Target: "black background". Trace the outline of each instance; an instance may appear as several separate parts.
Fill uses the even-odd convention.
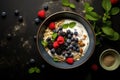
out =
[[[4,18],[3,19],[0,15],[0,80],[10,79],[17,80],[44,80],[51,79],[49,80],[56,79],[63,79],[82,80],[113,80],[117,78],[118,80],[120,77],[118,76],[120,73],[120,68],[119,68],[114,71],[107,71],[102,68],[99,64],[99,56],[102,51],[108,48],[113,48],[120,52],[120,42],[118,41],[115,42],[104,39],[102,40],[102,44],[96,47],[93,55],[86,63],[81,66],[71,70],[63,70],[55,68],[46,63],[40,56],[37,49],[36,44],[34,37],[36,35],[39,25],[35,24],[34,20],[37,16],[37,12],[42,9],[45,4],[48,4],[48,7],[47,16],[58,11],[68,10],[70,11],[74,11],[82,15],[83,6],[82,1],[85,1],[83,0],[79,1],[81,2],[77,2],[74,0],[69,0],[77,5],[75,10],[73,10],[67,7],[63,7],[61,4],[61,0],[0,0],[0,12],[1,14],[4,10],[7,14],[8,15]],[[101,0],[85,0],[92,4],[97,12],[102,15],[103,11],[101,7]],[[120,33],[120,14],[119,14],[115,16],[112,16],[113,27],[116,31]],[[28,68],[36,66],[40,68],[41,72],[37,73],[29,74],[28,72]],[[23,16],[23,21],[22,23],[18,21],[18,16],[14,16],[14,11],[17,9],[21,12],[18,14]],[[94,63],[98,66],[98,70],[94,71],[91,67]],[[30,60],[31,58],[35,59],[35,63],[34,64],[30,64]],[[12,34],[10,38],[8,38],[8,34]],[[120,6],[120,4],[117,5]]]

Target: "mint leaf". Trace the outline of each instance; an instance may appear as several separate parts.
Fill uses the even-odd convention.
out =
[[[34,74],[35,70],[32,66],[30,69],[29,67],[28,73],[32,74],[33,72]]]
[[[52,40],[54,41],[58,35],[57,33],[53,33],[52,36]]]
[[[45,41],[41,41],[42,45],[45,47],[49,44]]]
[[[94,8],[90,6],[90,4],[86,2],[84,4],[84,8],[86,12],[90,12],[94,10]]]
[[[69,7],[74,9],[75,7],[76,6],[72,3],[69,3]]]
[[[115,32],[113,33],[113,37],[108,37],[109,39],[115,41],[119,39],[120,37],[119,33]]]
[[[106,12],[109,12],[112,6],[110,0],[102,0],[102,6]]]
[[[69,25],[70,28],[72,28],[77,24],[74,22],[70,22]]]
[[[110,15],[115,15],[119,13],[120,11],[120,9],[118,7],[113,7],[115,8],[112,8],[110,13],[112,14]]]
[[[36,73],[40,73],[40,69],[36,67],[34,68]]]
[[[94,17],[89,14],[86,14],[85,17],[87,20],[95,21],[99,20],[98,19]]]
[[[69,24],[65,23],[67,24],[63,24],[62,26],[64,29],[68,28]]]
[[[69,1],[67,0],[62,0],[62,5],[67,6],[69,6]]]
[[[102,27],[102,29],[103,33],[107,35],[108,36],[112,37],[114,32],[114,30],[110,27]]]

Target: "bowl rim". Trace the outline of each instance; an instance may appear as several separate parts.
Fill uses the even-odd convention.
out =
[[[37,49],[38,49],[40,55],[41,55],[40,53],[43,53],[40,51],[40,49],[39,49],[39,43],[38,43],[39,41],[38,41],[38,38],[39,38],[39,32],[42,26],[47,20],[53,16],[58,14],[61,14],[61,13],[70,13],[70,14],[74,14],[74,15],[80,16],[90,26],[90,28],[93,34],[93,38],[94,38],[93,41],[94,41],[93,48],[92,47],[91,53],[88,58],[81,65],[84,64],[86,61],[88,61],[89,58],[92,56],[92,54],[94,53],[94,50],[95,50],[95,45],[96,45],[96,36],[95,36],[95,33],[94,30],[93,30],[92,25],[89,22],[88,20],[85,19],[84,17],[77,13],[76,12],[72,12],[72,11],[59,11],[59,12],[56,12],[52,14],[45,18],[45,20],[40,25],[37,32],[37,38],[36,38]],[[68,67],[66,68],[66,67],[63,67],[61,68],[61,67],[54,66],[55,67],[60,69],[72,69],[72,68],[75,68],[79,66],[75,66],[75,67]],[[49,64],[51,65],[46,59],[44,59],[44,57],[42,56],[41,57]],[[53,66],[53,65],[52,66]]]
[[[111,71],[116,70],[120,65],[120,61],[119,63],[120,59],[120,54],[119,53],[116,49],[110,48],[103,50],[99,57],[99,62],[102,68],[108,71]],[[105,53],[109,51],[113,51],[114,53],[111,54],[115,55],[116,59],[113,65],[109,67],[105,66],[102,62],[102,57],[108,53]]]

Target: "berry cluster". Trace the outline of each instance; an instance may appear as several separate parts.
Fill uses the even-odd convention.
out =
[[[64,30],[62,26],[60,26],[57,28],[55,28],[55,23],[53,22],[51,22],[48,27],[54,32],[52,33],[56,33],[57,35],[55,39],[54,38],[54,41],[52,37],[47,37],[46,42],[48,43],[47,47],[48,47],[52,55],[55,55],[56,54],[60,56],[64,56],[65,57],[65,61],[69,64],[73,64],[74,62],[74,57],[73,59],[74,53],[74,52],[77,53],[81,52],[80,51],[80,45],[78,44],[79,38],[78,37],[78,33],[76,29],[73,31],[72,31],[69,29]]]

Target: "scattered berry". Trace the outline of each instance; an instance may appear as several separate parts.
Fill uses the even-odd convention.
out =
[[[19,10],[16,9],[14,12],[15,16],[18,16],[19,14]]]
[[[12,37],[12,34],[8,33],[10,34],[7,34],[7,38],[9,41]]]
[[[23,16],[19,16],[18,19],[19,22],[23,22]]]
[[[45,18],[46,17],[46,13],[45,10],[41,10],[37,12],[39,13],[37,14],[39,18]]]
[[[38,24],[41,22],[39,18],[38,17],[34,19],[35,23]]]
[[[35,34],[33,37],[36,42],[36,40],[37,36]]]
[[[74,59],[72,57],[68,57],[67,59],[66,57],[66,62],[69,64],[73,64],[74,63]]]
[[[35,63],[35,59],[31,58],[30,60],[30,64],[34,64]]]
[[[58,44],[63,44],[64,42],[64,37],[60,36],[58,36],[57,40]]]
[[[46,12],[48,9],[48,5],[46,3],[43,7]]]
[[[7,15],[7,13],[6,12],[2,12],[1,15],[4,19]]]
[[[110,0],[112,5],[114,5],[118,3],[120,1],[118,0]]]
[[[98,70],[98,66],[95,64],[94,63],[91,67],[91,68],[93,71],[97,71]]]
[[[54,49],[55,48],[58,48],[59,46],[58,42],[56,40],[53,44]]]
[[[52,22],[49,24],[49,28],[52,30],[56,29],[55,28],[55,24],[56,23]]]

